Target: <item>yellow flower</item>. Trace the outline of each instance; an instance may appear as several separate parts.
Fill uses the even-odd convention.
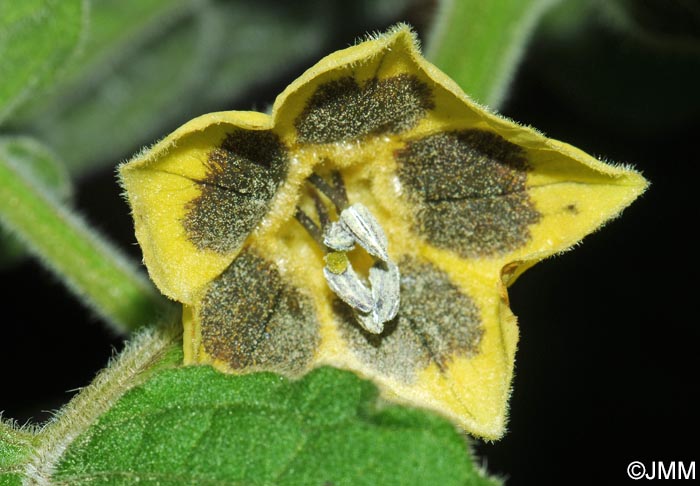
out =
[[[566,249],[616,215],[646,189],[646,180],[628,168],[607,165],[575,148],[486,111],[468,98],[454,82],[420,56],[413,33],[403,25],[383,35],[330,55],[303,74],[278,97],[270,115],[253,112],[220,112],[195,118],[121,168],[121,176],[134,214],[136,233],[151,277],[164,294],[184,304],[184,350],[186,363],[209,363],[223,372],[240,373],[267,370],[297,377],[315,366],[330,365],[351,370],[376,382],[387,399],[436,410],[475,435],[497,439],[504,431],[518,332],[504,288],[535,262]]]

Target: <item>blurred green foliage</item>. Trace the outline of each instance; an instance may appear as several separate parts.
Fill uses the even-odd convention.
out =
[[[65,167],[52,152],[34,139],[24,136],[13,137],[7,136],[0,136],[0,160],[13,160],[16,167],[21,168],[25,173],[26,178],[36,181],[38,189],[45,193],[51,194],[59,200],[65,202],[70,200],[73,194],[72,181]],[[0,225],[0,267],[16,262],[25,252],[23,243],[10,233],[5,225]]]
[[[562,107],[576,112],[608,134],[667,132],[700,117],[700,8],[690,0],[539,0],[491,2],[460,0],[438,2],[399,0],[345,2],[338,0],[277,1],[273,0],[29,0],[0,4],[0,195],[0,264],[17,258],[25,244],[87,303],[107,319],[141,322],[144,315],[152,321],[163,301],[155,300],[138,267],[73,214],[71,188],[93,172],[108,169],[193,116],[212,111],[250,108],[251,95],[290,78],[331,50],[398,21],[414,22],[425,40],[427,54],[477,100],[497,109],[507,98],[512,80],[524,52],[537,81],[559,98]],[[349,478],[347,484],[407,484],[409,480],[446,484],[489,484],[473,464],[464,439],[447,422],[429,415],[393,406],[376,411],[376,389],[347,373],[323,369],[296,383],[268,375],[225,377],[204,368],[155,371],[151,380],[131,391],[72,445],[58,463],[57,478],[75,484],[121,484],[134,473],[146,483],[165,484],[162,473],[175,471],[188,481],[239,479],[265,485],[281,477],[278,462],[287,461],[288,481]],[[0,484],[19,484],[32,449],[45,438],[3,423],[0,427]],[[11,220],[23,243],[3,234]],[[255,452],[220,455],[216,452],[234,446]],[[86,266],[99,270],[87,278]],[[76,257],[88,255],[89,264]]]
[[[74,53],[84,32],[85,1],[79,0],[69,0],[58,2],[47,0],[29,0],[21,2],[5,3],[0,10],[0,123],[7,119],[21,104],[26,102],[39,91],[51,85]]]
[[[253,88],[284,73],[304,60],[316,60],[345,20],[341,2],[320,0],[297,2],[226,0],[153,0],[146,1],[95,0],[91,3],[89,27],[84,45],[58,78],[50,93],[37,98],[11,121],[12,129],[35,134],[60,154],[71,171],[78,174],[107,165],[113,165],[137,147],[165,134],[176,126],[199,114],[226,109],[227,103]],[[409,3],[405,0],[378,2],[363,0],[353,6],[354,24],[384,23]]]

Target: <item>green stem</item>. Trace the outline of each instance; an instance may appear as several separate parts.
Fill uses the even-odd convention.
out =
[[[138,269],[118,250],[85,225],[84,221],[31,180],[21,168],[8,157],[0,153],[0,221],[23,241],[29,250],[37,256],[85,303],[110,323],[118,333],[126,333],[171,315],[172,307],[153,287]]]
[[[497,109],[504,100],[509,84],[533,30],[544,12],[558,0],[503,0],[495,1],[473,0],[443,0],[437,13],[436,20],[427,42],[426,56],[460,85],[464,91],[478,102]]]

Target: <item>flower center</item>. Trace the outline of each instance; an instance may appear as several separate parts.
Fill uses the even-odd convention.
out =
[[[384,324],[394,318],[398,312],[400,301],[400,274],[397,265],[388,257],[388,241],[381,225],[368,209],[360,202],[349,204],[340,172],[331,173],[332,183],[313,173],[308,180],[318,215],[320,227],[305,213],[298,206],[295,217],[326,252],[323,273],[329,287],[339,298],[351,307],[357,321],[362,328],[373,334],[381,334],[384,329]],[[358,245],[373,259],[374,263],[369,270],[368,281],[355,271],[348,255]],[[333,204],[339,217],[337,221],[331,221],[328,209],[317,193],[322,192]]]

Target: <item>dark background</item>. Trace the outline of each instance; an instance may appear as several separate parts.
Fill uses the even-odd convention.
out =
[[[572,251],[534,266],[510,290],[512,308],[519,319],[521,329],[508,432],[498,443],[475,445],[489,471],[509,478],[507,485],[627,482],[625,470],[629,461],[698,461],[697,380],[699,334],[694,284],[697,277],[698,151],[700,64],[698,24],[682,16],[669,18],[631,10],[638,22],[638,36],[601,15],[581,20],[573,27],[543,27],[536,35],[513,82],[509,98],[500,111],[507,116],[611,161],[632,164],[652,182],[651,189],[621,215]],[[1,273],[4,310],[0,367],[3,371],[3,416],[36,423],[45,420],[93,377],[123,343],[71,296],[58,281],[34,261],[29,260]],[[127,208],[111,167],[80,180],[76,205],[91,223],[140,260]],[[291,66],[286,77],[265,82],[219,109],[247,109],[267,105],[294,78],[319,57],[315,55],[299,66]],[[339,18],[336,38],[322,49],[325,53],[347,45],[366,30],[384,25],[350,25]],[[431,11],[423,6],[405,11],[402,18],[424,28]],[[186,117],[162,128],[166,134]],[[127,159],[137,146],[129,153],[119,154],[116,160]]]

